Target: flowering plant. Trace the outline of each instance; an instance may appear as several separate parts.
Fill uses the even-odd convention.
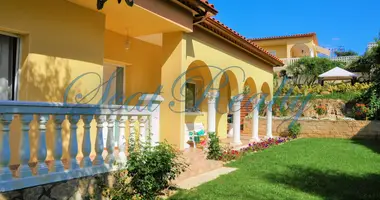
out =
[[[219,160],[226,162],[227,161],[236,160],[242,156],[244,152],[240,152],[236,150],[229,149],[225,149],[227,150],[224,150],[222,156],[220,156]]]
[[[353,108],[353,111],[356,119],[362,119],[366,118],[367,113],[369,112],[369,109],[365,104],[357,103],[356,104]]]
[[[314,109],[318,115],[323,115],[327,114],[327,105],[324,105],[320,104],[318,105],[314,105]]]

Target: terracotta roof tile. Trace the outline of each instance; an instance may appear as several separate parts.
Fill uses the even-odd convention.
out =
[[[274,56],[264,49],[251,41],[237,32],[227,26],[219,21],[213,18],[208,18],[206,21],[201,23],[200,25],[227,39],[231,42],[236,44],[251,52],[252,53],[257,54],[257,50],[260,54],[260,52],[266,57],[274,63],[278,65],[283,65],[283,63],[280,59],[275,56]],[[219,25],[220,28],[224,29],[225,32],[229,32],[231,36],[227,36],[229,35],[215,29],[217,27],[212,25]]]
[[[210,1],[206,0],[200,0],[211,8],[215,9],[214,5],[208,2]]]
[[[314,40],[317,45],[318,43],[316,36],[316,33],[314,32],[310,32],[312,33],[296,34],[291,35],[277,36],[264,37],[258,38],[252,38],[248,40],[255,42],[254,41],[272,40],[275,39],[285,39],[292,38],[309,37],[314,37]]]

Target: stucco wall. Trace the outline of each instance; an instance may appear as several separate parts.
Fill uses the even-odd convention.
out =
[[[300,137],[317,138],[369,138],[373,139],[375,138],[380,139],[380,121],[356,121],[342,120],[338,121],[320,120],[297,120],[301,125],[301,130]],[[273,121],[273,135],[279,136],[279,135],[288,133],[288,127],[291,121],[287,121],[275,119]],[[260,118],[259,123],[259,133],[265,135],[266,133],[266,120]],[[251,120],[245,120],[244,133],[246,134],[251,134]]]
[[[272,87],[273,71],[272,67],[268,64],[237,47],[198,27],[194,27],[194,33],[186,34],[186,55],[185,66],[187,67],[191,65],[195,62],[200,63],[197,65],[202,65],[202,63],[210,67],[211,77],[215,78],[214,85],[215,88],[219,88],[221,75],[217,76],[221,71],[230,67],[240,67],[238,68],[231,68],[228,81],[231,82],[231,88],[227,88],[225,87],[221,89],[221,95],[224,100],[221,101],[217,110],[217,122],[216,124],[217,132],[221,138],[225,138],[227,135],[227,113],[225,113],[226,109],[221,107],[223,106],[227,107],[227,96],[235,95],[238,93],[242,93],[244,84],[247,78],[251,77],[253,79],[255,87],[255,91],[261,92],[262,87],[266,82],[269,86],[271,94],[272,92]],[[186,117],[186,121],[202,122],[207,128],[207,112],[205,112],[204,115],[195,117],[193,116]],[[207,111],[207,98],[206,100],[205,109]],[[230,93],[223,90],[230,90]]]
[[[105,17],[100,13],[83,8],[64,0],[40,0],[36,1],[2,1],[0,8],[0,31],[19,35],[21,39],[21,55],[19,89],[19,100],[28,101],[63,102],[64,93],[68,85],[76,78],[86,72],[94,72],[99,74],[86,76],[74,84],[69,96],[68,102],[75,102],[74,96],[79,93],[85,95],[97,87],[102,81],[103,70]],[[19,159],[19,149],[21,130],[20,120],[17,116],[11,125],[10,141],[11,145],[11,164],[17,164]],[[36,147],[38,143],[38,132],[37,121],[33,121],[30,132],[31,152],[32,161],[36,161]],[[54,125],[50,119],[47,128],[48,159],[52,159],[52,150],[54,146]],[[69,123],[65,120],[63,128],[64,157],[68,157]],[[86,100],[81,103],[97,103],[101,96],[101,93],[89,96],[90,101]],[[79,122],[78,137],[80,145],[83,135],[83,123]],[[95,124],[93,123],[92,133],[95,133]]]

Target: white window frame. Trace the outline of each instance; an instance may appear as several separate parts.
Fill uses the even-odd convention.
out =
[[[17,39],[17,43],[16,56],[14,67],[15,67],[14,81],[13,94],[13,99],[9,100],[12,101],[18,101],[19,99],[19,91],[20,73],[21,75],[20,66],[21,61],[22,43],[22,39],[19,35],[7,32],[1,31],[0,29],[0,35],[3,35],[16,38]]]

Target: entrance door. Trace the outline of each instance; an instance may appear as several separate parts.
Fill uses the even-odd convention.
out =
[[[123,105],[124,99],[125,90],[124,81],[124,67],[106,63],[103,69],[103,87],[102,104],[107,105]],[[116,120],[114,124],[114,130],[115,146],[117,146],[117,139],[125,139],[123,138],[119,138],[119,132],[118,121]],[[107,136],[108,131],[107,122],[104,123],[103,134],[104,146],[106,146]],[[124,134],[121,135],[124,137]]]

